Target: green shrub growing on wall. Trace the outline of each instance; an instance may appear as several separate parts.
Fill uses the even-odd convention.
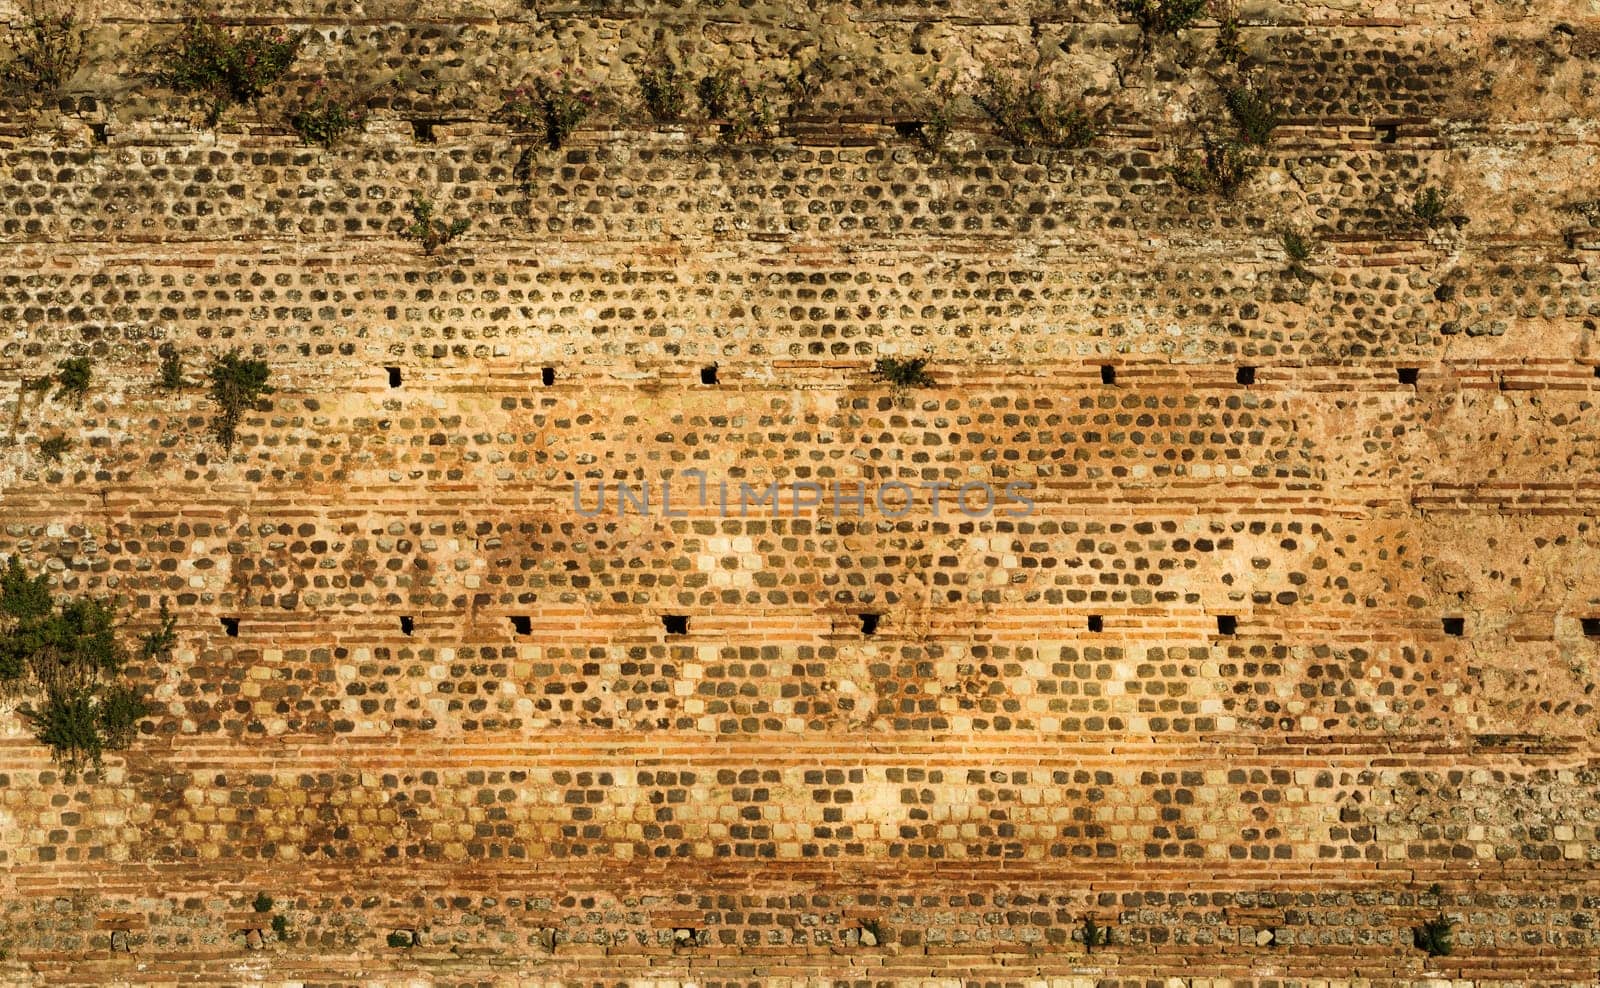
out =
[[[434,216],[434,204],[418,195],[407,206],[414,220],[405,230],[404,235],[421,243],[425,255],[431,256],[437,248],[450,242],[466,231],[470,222],[465,218],[457,218],[447,222]]]
[[[366,111],[354,97],[332,91],[326,84],[319,82],[314,92],[290,117],[290,125],[305,143],[330,148],[351,132],[360,130],[366,122]]]
[[[931,154],[937,155],[944,150],[955,123],[955,89],[950,79],[941,79],[929,88],[926,116],[916,131],[916,137],[925,149]]]
[[[258,29],[230,30],[215,12],[204,8],[192,9],[177,39],[157,52],[161,64],[157,76],[162,83],[201,101],[206,108],[207,122],[213,125],[227,109],[236,104],[253,104],[288,71],[297,56],[303,38],[276,30]]]
[[[1147,36],[1154,36],[1174,34],[1188,26],[1207,11],[1210,0],[1115,0],[1117,9],[1123,14],[1133,16]]]
[[[84,22],[68,3],[45,0],[30,0],[23,8],[21,21],[6,34],[4,47],[13,54],[0,68],[0,81],[9,92],[42,100],[56,96],[83,63],[85,34]]]
[[[1085,917],[1081,927],[1081,933],[1086,952],[1092,952],[1096,947],[1105,946],[1110,943],[1111,931],[1109,927],[1100,926],[1092,915]]]
[[[1193,152],[1180,164],[1172,168],[1173,178],[1179,186],[1189,191],[1204,194],[1216,194],[1231,198],[1247,180],[1254,168],[1255,160],[1240,142],[1228,139],[1219,139],[1207,136],[1202,150],[1197,157]]]
[[[59,462],[63,455],[72,446],[72,441],[63,435],[57,435],[45,439],[40,442],[40,457],[47,462]]]
[[[1277,110],[1268,92],[1252,87],[1236,87],[1225,90],[1225,102],[1242,138],[1246,143],[1259,147],[1266,147],[1270,142],[1272,134],[1279,122]]]
[[[99,765],[105,752],[126,748],[149,709],[137,688],[119,681],[127,658],[112,605],[86,597],[57,600],[49,588],[47,575],[29,578],[17,556],[12,556],[0,576],[0,688],[39,698],[18,708],[40,742],[50,746],[55,759],[68,766]]]
[[[1236,0],[1213,0],[1212,11],[1218,21],[1218,29],[1214,45],[1217,56],[1224,61],[1238,64],[1243,62],[1247,53],[1244,47],[1241,33]]]
[[[239,350],[235,349],[214,361],[208,372],[210,382],[209,397],[219,407],[212,423],[213,434],[226,451],[230,452],[237,438],[237,427],[245,410],[254,407],[261,397],[274,391],[267,383],[270,371],[263,361],[241,357]]]
[[[978,104],[994,121],[1000,134],[1013,143],[1021,146],[1066,149],[1082,148],[1091,143],[1096,135],[1094,119],[1080,101],[1062,99],[1038,78],[1020,82],[1004,73],[991,69],[985,75],[981,94],[977,98]]]
[[[501,108],[500,116],[514,128],[534,135],[534,139],[553,149],[559,149],[594,106],[594,95],[575,87],[563,73],[557,72],[553,79],[538,79],[531,85],[516,89]]]
[[[165,390],[178,390],[184,386],[182,356],[176,345],[169,341],[163,343],[158,350],[161,359],[158,385]]]
[[[1413,218],[1431,229],[1449,222],[1447,214],[1450,203],[1449,192],[1436,186],[1429,186],[1422,189],[1416,196],[1411,204],[1410,211]]]
[[[686,79],[664,45],[658,42],[641,65],[638,74],[641,98],[648,113],[657,123],[670,123],[681,119],[685,111],[688,97]]]
[[[1447,956],[1454,952],[1454,932],[1455,922],[1442,914],[1435,918],[1427,920],[1413,929],[1413,940],[1416,947],[1427,952],[1429,956]]]
[[[86,357],[74,357],[58,362],[56,381],[59,387],[55,397],[71,399],[75,403],[81,403],[83,398],[87,394],[92,378],[92,361]]]
[[[723,139],[731,143],[744,143],[761,140],[771,135],[776,117],[764,87],[751,84],[734,69],[723,67],[714,70],[703,77],[697,87],[697,95],[710,118],[724,121]]]
[[[707,115],[714,119],[726,118],[732,113],[736,91],[741,84],[739,74],[732,68],[720,67],[704,75],[697,84],[696,93]]]
[[[932,386],[935,382],[926,369],[930,359],[923,357],[909,358],[881,357],[876,360],[872,371],[874,378],[900,388]]]

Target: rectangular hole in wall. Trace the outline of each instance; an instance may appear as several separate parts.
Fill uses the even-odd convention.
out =
[[[662,615],[661,619],[666,633],[670,635],[683,635],[688,633],[689,616],[685,615]]]
[[[861,624],[861,629],[863,634],[868,636],[873,635],[878,631],[881,615],[874,613],[861,613],[859,617]]]
[[[1218,633],[1222,635],[1232,635],[1236,634],[1237,628],[1237,617],[1230,615],[1219,615],[1216,620]]]
[[[1420,369],[1413,367],[1403,367],[1397,369],[1397,376],[1399,383],[1407,385],[1414,385],[1418,382]]]
[[[1441,622],[1444,633],[1451,636],[1462,636],[1464,633],[1464,618],[1458,617],[1444,617]]]
[[[108,144],[108,125],[105,123],[91,123],[89,126],[94,143],[102,145]]]
[[[701,384],[714,385],[718,383],[718,370],[716,365],[712,365],[701,368],[700,373]]]
[[[1600,617],[1586,617],[1580,619],[1581,626],[1583,634],[1588,637],[1600,637]]]
[[[1100,375],[1101,383],[1107,385],[1115,384],[1116,380],[1116,370],[1114,366],[1110,365],[1101,365],[1100,370]]]
[[[1254,385],[1256,376],[1256,368],[1249,366],[1243,366],[1236,369],[1236,382],[1241,385]]]
[[[514,630],[517,635],[527,635],[531,634],[531,616],[523,615],[510,616],[509,620]]]
[[[426,143],[432,143],[436,142],[435,127],[440,121],[429,119],[412,119],[410,123],[415,141]]]
[[[897,121],[893,125],[896,135],[901,138],[912,139],[922,136],[925,124],[921,121]]]
[[[239,631],[240,619],[236,617],[221,617],[220,621],[223,628],[228,637],[238,637]]]
[[[397,388],[401,386],[402,380],[402,373],[400,368],[396,366],[386,366],[385,370],[390,388]]]
[[[403,634],[407,636],[412,636],[414,629],[414,620],[411,616],[408,615],[399,617],[400,627]]]
[[[1090,615],[1087,619],[1087,630],[1094,633],[1098,633],[1103,631],[1103,619],[1101,615]]]
[[[555,383],[556,377],[556,372],[554,367],[542,367],[541,374],[541,382],[543,386],[551,386]]]

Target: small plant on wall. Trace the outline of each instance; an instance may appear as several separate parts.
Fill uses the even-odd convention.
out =
[[[1255,167],[1255,158],[1240,142],[1227,138],[1216,138],[1208,135],[1204,138],[1203,149],[1199,152],[1190,152],[1187,157],[1172,169],[1173,178],[1179,186],[1191,192],[1233,197],[1249,178]]]
[[[1452,203],[1452,197],[1448,189],[1430,185],[1420,189],[1413,198],[1409,211],[1411,219],[1430,229],[1446,226],[1453,222],[1449,214]]]
[[[1279,122],[1278,109],[1271,94],[1265,87],[1249,86],[1229,88],[1224,94],[1224,100],[1242,140],[1253,146],[1266,147],[1270,143],[1272,134]]]
[[[1419,949],[1424,951],[1430,956],[1446,956],[1452,954],[1455,946],[1454,937],[1455,922],[1442,914],[1427,920],[1412,930],[1414,945]]]
[[[924,119],[915,127],[915,137],[929,154],[938,155],[943,152],[955,125],[955,110],[956,96],[954,84],[949,78],[939,80],[929,87],[924,106]]]
[[[360,131],[366,120],[366,111],[359,99],[350,94],[337,91],[323,82],[318,82],[314,90],[290,117],[290,125],[305,143],[330,148],[351,133]]]
[[[771,136],[776,117],[765,88],[751,83],[732,68],[720,67],[702,77],[697,87],[697,95],[708,116],[722,122],[722,138],[729,143],[745,143],[762,140]]]
[[[21,20],[6,33],[3,49],[12,53],[0,66],[0,81],[8,92],[45,102],[58,94],[83,64],[86,32],[84,21],[66,0],[29,0],[23,6]]]
[[[88,357],[74,357],[62,361],[57,365],[58,371],[56,381],[59,386],[55,398],[66,398],[80,405],[89,389],[92,378],[92,363]]]
[[[270,372],[264,361],[242,357],[236,348],[214,361],[208,372],[210,383],[209,396],[218,409],[212,423],[213,434],[226,451],[230,452],[237,439],[237,429],[245,411],[254,407],[264,395],[273,393],[273,388],[267,384]]]
[[[448,221],[435,216],[435,208],[431,202],[418,195],[407,206],[413,217],[412,223],[404,230],[406,238],[418,241],[422,246],[425,255],[430,256],[440,247],[454,240],[468,229],[469,222],[464,216]]]
[[[991,68],[986,73],[976,102],[993,120],[1000,135],[1019,146],[1064,149],[1082,148],[1091,143],[1097,134],[1094,118],[1082,101],[1062,97],[1055,86],[1037,77],[1020,80],[1002,71]]]
[[[512,92],[502,107],[499,116],[517,130],[552,149],[559,149],[591,111],[596,100],[589,91],[574,86],[570,78],[561,72],[556,72],[551,79],[539,79]]]
[[[1188,27],[1197,19],[1206,13],[1211,0],[1115,0],[1116,9],[1136,20],[1147,37],[1173,34]]]
[[[875,379],[900,389],[933,386],[935,382],[926,369],[930,359],[923,357],[908,358],[892,357],[880,357],[875,362],[872,372]]]
[[[182,353],[173,342],[163,342],[158,351],[160,358],[160,367],[158,384],[163,390],[174,391],[184,387]]]
[[[87,597],[56,599],[45,575],[29,577],[17,556],[11,556],[0,576],[0,689],[27,697],[19,710],[40,742],[49,746],[56,761],[71,767],[98,766],[105,752],[126,748],[149,709],[139,689],[121,680],[127,657],[115,609],[110,603]],[[169,651],[170,647],[143,651],[152,658]]]
[[[680,120],[686,111],[688,95],[687,79],[659,38],[655,45],[645,58],[638,71],[640,94],[645,108],[653,120],[659,123],[671,123]]]
[[[45,439],[40,442],[39,452],[41,459],[47,462],[59,462],[64,454],[71,448],[72,441],[63,435],[57,435]]]
[[[1111,941],[1111,931],[1109,927],[1099,925],[1092,915],[1091,915],[1084,918],[1080,931],[1086,952],[1091,952],[1098,947],[1107,946]]]
[[[214,124],[234,104],[254,104],[287,72],[297,56],[303,38],[277,29],[229,29],[214,11],[203,7],[191,8],[177,38],[157,52],[160,63],[157,79],[179,92],[191,95],[204,107],[207,124]]]

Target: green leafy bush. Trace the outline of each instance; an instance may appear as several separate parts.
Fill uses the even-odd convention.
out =
[[[176,632],[176,617],[170,613],[167,598],[161,597],[159,605],[158,622],[157,627],[142,637],[140,653],[142,660],[149,661],[171,652],[177,641]]]
[[[1447,956],[1454,952],[1454,930],[1456,923],[1442,914],[1435,918],[1427,920],[1413,929],[1414,946],[1425,951],[1431,956]]]
[[[937,155],[942,152],[954,127],[955,93],[953,83],[948,79],[942,79],[930,88],[926,116],[916,131],[917,138],[927,152]]]
[[[305,143],[331,148],[350,132],[360,130],[366,122],[366,111],[355,98],[331,91],[325,84],[319,83],[314,93],[290,116],[290,125]]]
[[[89,389],[92,378],[92,361],[86,357],[75,357],[60,361],[57,365],[56,383],[60,386],[55,397],[60,398],[66,397],[79,404]]]
[[[28,0],[21,21],[7,33],[5,47],[12,52],[11,58],[0,67],[0,80],[9,91],[43,100],[56,96],[83,63],[85,34],[84,24],[70,6],[44,0]]]
[[[388,934],[386,940],[388,946],[392,948],[409,948],[415,945],[415,935],[413,931],[405,930],[395,930]]]
[[[425,255],[431,256],[436,249],[455,239],[468,229],[469,221],[465,218],[458,218],[447,222],[434,216],[434,204],[418,195],[407,206],[413,217],[413,221],[406,229],[404,235],[421,243]]]
[[[1292,229],[1285,229],[1280,236],[1280,242],[1285,253],[1292,265],[1299,266],[1311,258],[1314,248],[1312,242],[1304,235]]]
[[[231,451],[237,437],[237,427],[245,410],[254,407],[261,397],[274,391],[267,383],[270,371],[263,361],[241,357],[237,348],[214,361],[208,372],[210,382],[209,397],[219,407],[212,423],[213,434],[226,451]]]
[[[1254,87],[1235,87],[1227,90],[1224,95],[1226,104],[1243,139],[1249,144],[1260,147],[1267,146],[1279,121],[1276,107],[1268,94]]]
[[[658,43],[641,65],[638,75],[641,96],[647,111],[656,122],[669,123],[679,120],[685,112],[688,94],[685,77],[664,46]]]
[[[176,345],[169,341],[163,343],[158,350],[161,359],[158,385],[165,390],[178,390],[184,386],[182,356]]]
[[[1248,179],[1255,166],[1255,160],[1240,142],[1207,136],[1204,140],[1203,150],[1198,157],[1192,154],[1182,163],[1172,168],[1172,174],[1177,184],[1188,191],[1204,194],[1219,194],[1226,197],[1232,197]]]
[[[776,117],[764,87],[751,84],[731,68],[722,67],[702,77],[697,88],[697,94],[708,115],[713,119],[724,121],[723,139],[731,143],[744,143],[761,140],[771,136]]]
[[[1243,45],[1236,0],[1216,0],[1213,4],[1213,12],[1218,21],[1218,29],[1215,41],[1215,49],[1217,56],[1226,62],[1238,64],[1243,62],[1247,53]]]
[[[697,84],[697,95],[707,115],[714,119],[724,119],[732,114],[737,90],[742,83],[739,75],[733,68],[721,67],[703,76]]]
[[[1091,952],[1097,947],[1109,945],[1111,932],[1109,927],[1099,926],[1093,916],[1086,916],[1081,927],[1081,932],[1086,952]]]
[[[559,149],[594,106],[595,99],[589,92],[577,89],[563,73],[557,72],[554,78],[537,80],[531,87],[521,87],[513,92],[501,109],[500,116],[516,129],[537,135],[535,139],[554,149]]]
[[[819,95],[823,86],[832,76],[827,60],[819,56],[797,64],[783,80],[783,91],[789,102],[788,113],[791,117],[809,106]]]
[[[266,913],[271,911],[273,907],[273,898],[265,892],[261,890],[252,902],[252,907],[256,913]]]
[[[30,578],[15,555],[0,575],[0,687],[41,698],[19,708],[40,742],[49,745],[55,758],[68,766],[99,765],[105,752],[125,748],[133,738],[138,723],[150,710],[137,688],[118,681],[127,659],[121,643],[114,610],[109,603],[85,597],[56,601],[45,575]]]
[[[214,124],[227,109],[236,104],[253,104],[260,99],[269,87],[285,75],[297,56],[303,38],[265,29],[230,30],[215,12],[204,8],[193,9],[176,39],[159,52],[161,64],[157,79],[180,92],[192,95],[206,106],[208,123]]]
[[[1206,12],[1210,0],[1116,0],[1118,11],[1133,17],[1147,35],[1153,36],[1174,34],[1188,26]]]
[[[43,460],[50,462],[59,462],[62,456],[72,446],[72,441],[63,435],[57,435],[45,439],[40,442],[40,455]]]
[[[1450,203],[1450,194],[1444,189],[1434,186],[1428,186],[1421,190],[1414,199],[1410,208],[1412,217],[1430,228],[1441,226],[1448,221],[1447,213]]]
[[[926,371],[930,359],[923,357],[909,358],[881,357],[876,360],[872,371],[874,378],[899,388],[932,386],[935,381]]]
[[[289,931],[288,921],[283,915],[279,914],[273,916],[271,922],[271,928],[274,934],[280,941],[287,938]]]
[[[1083,148],[1092,142],[1096,135],[1095,121],[1080,101],[1063,100],[1039,79],[1020,82],[1003,73],[991,69],[985,74],[982,93],[977,99],[978,104],[994,121],[1002,137],[1020,146],[1065,149]]]

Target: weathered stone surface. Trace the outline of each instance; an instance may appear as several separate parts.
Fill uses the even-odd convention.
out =
[[[152,79],[149,49],[177,26],[169,4],[96,3],[87,62],[52,104],[8,91],[0,118],[0,546],[67,592],[117,596],[142,631],[165,596],[180,619],[174,656],[134,670],[158,705],[133,746],[90,775],[57,768],[8,700],[0,715],[0,983],[785,983],[1578,985],[1600,972],[1600,798],[1594,673],[1600,660],[1600,444],[1593,172],[1600,23],[1590,3],[1243,3],[1243,65],[1216,56],[1214,19],[1149,46],[1102,1],[747,4],[352,2],[222,6],[226,18],[312,32],[289,79],[212,130]],[[693,74],[725,62],[772,83],[781,118],[770,140],[733,146],[696,113],[672,128],[645,122],[635,73],[658,30]],[[971,97],[985,63],[1077,80],[1104,123],[1090,148],[1051,152],[1006,144]],[[1171,168],[1227,119],[1220,92],[1248,77],[1279,101],[1282,123],[1249,180],[1231,200],[1182,189]],[[508,90],[563,66],[600,94],[595,112],[559,151],[532,147],[496,117]],[[881,483],[1032,485],[1028,515],[857,511],[852,496]],[[235,346],[268,362],[276,392],[246,415],[231,455],[209,438],[204,365]],[[324,78],[359,90],[372,111],[364,132],[329,151],[298,144],[284,117]],[[740,516],[698,504],[695,470],[716,485],[821,484],[818,506]],[[573,482],[653,486],[656,512],[589,518],[573,508]],[[418,192],[469,228],[431,257],[402,237]],[[27,386],[69,355],[93,359],[94,382],[81,407]],[[957,82],[950,143],[933,155],[915,139],[939,77]],[[879,357],[929,357],[933,385],[896,391],[872,378]],[[1441,913],[1459,922],[1449,957],[1416,950],[1411,928]],[[830,68],[815,94],[792,106],[777,82],[817,57]],[[185,355],[187,387],[157,388],[160,344]],[[1429,186],[1451,191],[1447,214],[1430,227],[1410,207]],[[1292,266],[1279,235],[1304,231],[1314,252]],[[56,463],[39,446],[58,434],[73,442]],[[1089,950],[1086,919],[1111,931]]]

